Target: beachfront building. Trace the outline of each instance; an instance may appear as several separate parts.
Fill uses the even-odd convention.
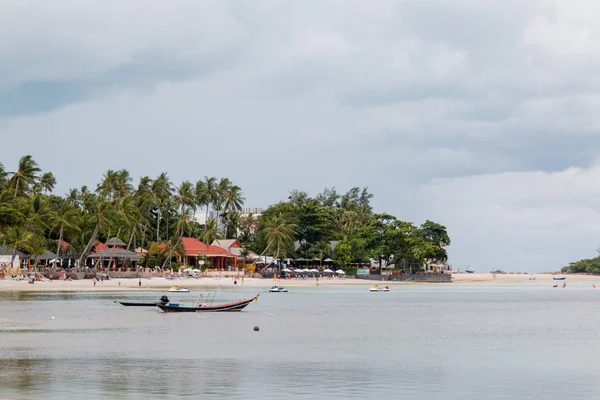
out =
[[[231,255],[236,257],[238,263],[242,263],[242,268],[246,268],[246,261],[254,261],[260,259],[259,255],[249,250],[245,250],[241,243],[240,243],[238,239],[218,239],[213,241],[212,246],[217,246],[224,249]]]
[[[230,269],[230,267],[237,268],[237,260],[236,256],[232,254],[224,248],[218,246],[212,245],[207,246],[202,242],[197,239],[188,237],[180,238],[184,249],[183,266],[195,266],[202,265],[201,261],[205,259],[209,260],[213,268],[221,270]]]
[[[135,267],[135,262],[142,259],[141,255],[125,249],[125,243],[118,238],[114,237],[107,240],[104,244],[98,241],[94,244],[93,249],[90,253],[87,258],[92,260],[94,268],[102,268],[107,267],[115,270],[119,267],[124,267],[126,268]]]

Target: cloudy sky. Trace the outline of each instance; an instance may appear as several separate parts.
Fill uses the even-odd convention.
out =
[[[470,267],[484,273],[496,267],[511,271],[554,271],[573,260],[595,256],[600,243],[600,164],[596,163],[599,148],[600,107],[600,3],[589,0],[408,0],[386,1],[322,0],[284,1],[258,0],[48,1],[6,0],[0,3],[0,160],[10,171],[22,154],[32,154],[43,169],[56,173],[59,193],[86,184],[93,187],[107,169],[128,168],[135,177],[167,171],[175,183],[210,176],[227,176],[244,188],[248,207],[264,207],[285,197],[292,188],[315,194],[327,186],[343,191],[353,186],[369,186],[377,211],[386,211],[419,224],[430,218],[447,226],[452,239],[451,262],[456,269]]]

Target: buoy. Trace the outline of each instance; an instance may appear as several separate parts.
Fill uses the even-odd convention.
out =
[[[53,316],[50,318],[53,320],[56,318]]]
[[[261,329],[257,326],[255,326],[254,329],[254,331],[258,331]]]

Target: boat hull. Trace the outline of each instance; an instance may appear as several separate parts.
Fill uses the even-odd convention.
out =
[[[214,305],[213,306],[209,305],[197,307],[190,307],[180,306],[177,304],[156,304],[160,309],[165,312],[239,312],[247,306],[258,298],[258,294],[257,296],[253,298],[231,303],[222,304]]]
[[[389,289],[369,289],[370,292],[389,292]]]
[[[553,277],[553,280],[557,281],[561,281],[566,280],[566,277]]]
[[[155,302],[151,303],[135,302],[123,302],[119,301],[120,304],[124,306],[143,307],[155,307],[163,303]]]

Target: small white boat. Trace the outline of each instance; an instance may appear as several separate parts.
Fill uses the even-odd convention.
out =
[[[167,291],[170,292],[191,292],[186,288],[180,288],[177,286],[173,286]]]
[[[288,290],[282,287],[278,286],[274,286],[269,289],[270,292],[280,293],[278,292],[288,292]]]
[[[379,285],[374,285],[368,290],[371,292],[389,292],[389,286],[381,287],[377,286]]]

